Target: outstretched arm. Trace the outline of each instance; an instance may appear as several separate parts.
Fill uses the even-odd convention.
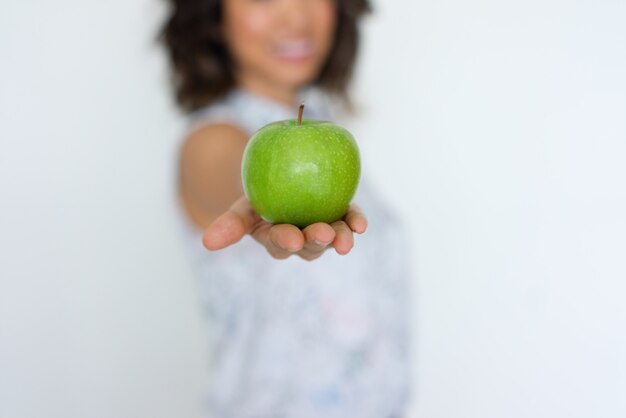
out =
[[[179,192],[189,218],[200,228],[205,230],[203,242],[207,250],[218,250],[238,242],[245,234],[249,234],[257,241],[266,248],[270,255],[278,259],[283,259],[295,254],[307,260],[313,260],[322,255],[325,250],[332,247],[341,255],[348,254],[354,245],[353,232],[361,234],[367,229],[367,219],[359,207],[354,203],[343,218],[330,224],[318,223],[310,225],[302,230],[293,225],[285,224],[273,225],[261,219],[243,195],[243,188],[241,184],[241,160],[248,136],[234,125],[214,124],[199,129],[189,135],[181,150]]]

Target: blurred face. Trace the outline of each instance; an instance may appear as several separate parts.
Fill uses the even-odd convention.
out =
[[[334,0],[223,0],[223,32],[234,63],[237,80],[240,84],[275,90],[296,89],[314,80],[318,74],[332,46],[336,22],[336,8]]]

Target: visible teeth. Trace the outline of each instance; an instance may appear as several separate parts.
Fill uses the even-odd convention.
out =
[[[304,40],[302,41],[287,41],[281,42],[276,45],[276,52],[280,55],[285,57],[294,58],[300,57],[308,55],[312,52],[312,42]]]

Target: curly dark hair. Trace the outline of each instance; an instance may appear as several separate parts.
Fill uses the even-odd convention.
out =
[[[167,50],[171,67],[172,82],[179,106],[186,111],[192,111],[207,105],[225,95],[235,84],[231,61],[226,47],[220,38],[219,29],[222,17],[222,0],[169,0],[170,11],[159,33],[159,39]],[[334,42],[328,57],[318,77],[313,83],[326,91],[347,100],[347,87],[351,78],[359,44],[358,19],[372,10],[368,0],[336,0],[338,16]]]

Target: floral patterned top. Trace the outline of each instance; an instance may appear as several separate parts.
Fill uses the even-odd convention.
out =
[[[235,245],[213,253],[205,250],[201,242],[202,232],[191,225],[180,208],[182,236],[196,276],[209,330],[211,367],[206,400],[208,416],[217,418],[389,418],[402,416],[408,400],[410,371],[408,323],[409,276],[407,238],[397,216],[373,193],[364,172],[354,200],[362,207],[369,221],[368,231],[361,235],[355,234],[355,246],[348,255],[340,256],[331,248],[316,260],[309,262],[294,256],[284,260],[275,260],[248,234]],[[191,115],[189,131],[208,123],[232,123],[251,134],[264,125],[273,121],[294,118],[294,111],[278,103],[241,89],[234,89],[223,99]],[[302,91],[301,96],[306,102],[306,119],[330,120],[327,97],[310,87]]]

